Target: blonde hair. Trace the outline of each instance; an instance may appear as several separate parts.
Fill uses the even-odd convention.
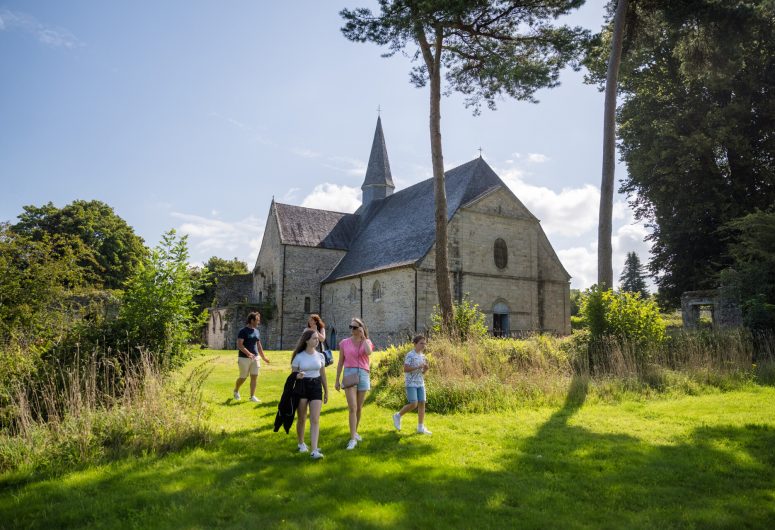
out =
[[[364,322],[360,319],[353,316],[352,321],[356,321],[363,331],[364,335],[364,338],[368,339],[369,338],[368,333],[368,329]]]

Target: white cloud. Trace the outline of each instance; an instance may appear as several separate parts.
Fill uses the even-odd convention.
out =
[[[63,28],[46,26],[32,16],[25,13],[12,11],[4,8],[0,10],[0,31],[9,30],[17,28],[25,32],[32,34],[40,42],[48,46],[55,47],[73,48],[83,46],[83,43],[74,35],[70,31]]]
[[[302,189],[297,187],[292,187],[282,196],[281,202],[288,203],[293,203],[296,198],[298,192]]]
[[[318,152],[305,148],[297,147],[290,149],[291,153],[304,158],[316,158],[322,155]]]
[[[326,157],[331,164],[322,164],[324,167],[348,174],[349,175],[363,178],[366,174],[367,164],[359,159],[337,156]]]
[[[635,222],[632,213],[628,210],[623,224],[616,229],[612,238],[612,258],[614,282],[617,286],[623,268],[627,253],[635,251],[644,265],[648,262],[650,249],[649,244],[643,240],[650,232],[641,222]],[[571,284],[573,288],[587,288],[597,282],[597,244],[596,239],[585,246],[579,246],[558,250],[557,253],[561,261],[572,277]],[[653,291],[653,286],[649,279],[649,288]]]
[[[246,262],[251,270],[255,263],[262,240],[265,221],[252,215],[237,221],[229,221],[196,215],[177,212],[171,212],[171,216],[179,221],[178,232],[189,236],[190,248],[192,261],[196,263],[206,262],[213,255],[226,259],[236,257]]]
[[[301,206],[350,213],[354,212],[361,204],[361,192],[359,188],[327,183],[315,186],[312,192],[303,199]]]
[[[537,153],[528,153],[527,158],[528,162],[535,163],[542,163],[547,161],[550,160],[549,157],[543,154]]]

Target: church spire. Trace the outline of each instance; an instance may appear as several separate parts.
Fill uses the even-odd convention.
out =
[[[381,117],[378,117],[372,146],[364,182],[361,188],[363,192],[363,207],[367,206],[372,200],[383,199],[392,194],[395,188],[392,178],[384,136],[381,121]]]

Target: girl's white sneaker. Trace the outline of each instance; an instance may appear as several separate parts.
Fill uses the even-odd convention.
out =
[[[417,428],[417,433],[419,434],[430,435],[433,433],[427,429],[424,425],[422,425]]]
[[[358,441],[355,439],[350,439],[346,447],[347,450],[351,450],[355,448],[357,445]]]

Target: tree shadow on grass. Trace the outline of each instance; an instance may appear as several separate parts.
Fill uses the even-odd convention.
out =
[[[768,426],[701,426],[681,443],[650,444],[627,434],[603,434],[584,427],[575,419],[586,399],[587,380],[574,379],[565,403],[530,434],[499,440],[495,448],[471,435],[462,440],[447,440],[438,432],[432,437],[411,436],[388,429],[364,432],[365,441],[352,451],[345,450],[346,424],[324,420],[321,426],[322,462],[297,452],[295,435],[268,433],[265,425],[219,436],[210,446],[167,456],[124,461],[95,472],[36,483],[10,492],[0,503],[0,526],[45,527],[154,527],[158,528],[225,527],[351,527],[364,528],[445,526],[490,528],[495,527],[631,528],[670,527],[769,527],[775,520],[772,493],[775,489],[775,429]],[[485,465],[471,455],[492,453]],[[259,420],[269,424],[275,415],[266,412]],[[510,422],[528,422],[517,413]]]

